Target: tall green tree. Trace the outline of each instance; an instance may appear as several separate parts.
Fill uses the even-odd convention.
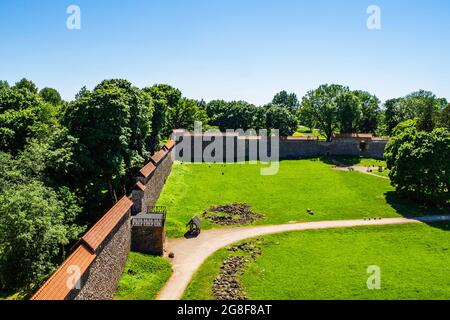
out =
[[[124,80],[105,80],[91,92],[85,94],[69,105],[64,118],[70,133],[78,142],[73,154],[77,164],[75,172],[77,178],[74,182],[81,191],[85,199],[90,203],[94,205],[105,200],[105,189],[114,203],[119,196],[126,193],[125,187],[130,179],[132,169],[141,166],[148,155],[145,149],[145,142],[151,132],[151,121],[153,110],[152,102],[150,96]]]
[[[167,137],[172,133],[166,130],[167,120],[167,112],[168,108],[176,108],[180,103],[182,95],[181,91],[166,84],[158,84],[148,88],[144,88],[143,90],[151,95],[154,105],[154,111],[152,119],[152,132],[147,142],[147,147],[151,152],[155,152],[159,148],[161,140]]]
[[[194,124],[197,120],[197,122],[202,122],[205,126],[209,120],[207,114],[205,110],[200,109],[196,101],[184,98],[183,98],[178,105],[168,108],[167,113],[167,129],[171,132],[175,129],[179,129],[194,130]]]
[[[296,117],[287,109],[283,107],[277,106],[279,105],[274,105],[267,110],[266,115],[266,127],[268,130],[279,129],[279,135],[283,137],[292,135],[296,131],[298,127],[298,123]]]
[[[365,133],[374,133],[378,130],[381,110],[380,107],[380,100],[376,96],[369,93],[365,91],[354,91],[354,94],[359,98],[361,105],[361,118],[359,122],[359,131]]]
[[[354,133],[358,132],[361,118],[361,102],[359,98],[354,93],[350,92],[345,92],[336,97],[337,110],[338,114],[338,120],[340,125],[340,129],[341,133]]]
[[[300,105],[299,101],[296,94],[294,93],[289,94],[288,92],[283,90],[275,95],[272,101],[272,104],[278,105],[287,109],[293,114],[295,114]]]
[[[38,284],[55,268],[64,252],[64,247],[72,240],[76,240],[84,229],[73,223],[80,212],[80,208],[75,197],[66,188],[55,191],[36,181],[32,181],[24,184],[13,184],[0,192],[0,286],[7,290],[28,289],[34,284]]]
[[[400,109],[400,104],[402,100],[402,98],[398,98],[394,99],[391,99],[386,101],[384,105],[384,118],[383,116],[385,133],[389,136],[391,136],[393,132],[393,131],[399,123],[403,120],[400,114],[399,107]]]
[[[333,133],[339,129],[338,113],[338,109],[336,101],[337,97],[342,94],[349,91],[348,87],[335,84],[330,84],[332,85],[325,84],[314,90],[310,91],[302,98],[301,111],[302,118],[307,119],[308,122],[315,125],[319,129],[323,131],[327,137],[327,141],[331,141]]]
[[[0,91],[0,151],[4,151],[16,154],[22,150],[28,140],[36,136],[45,134],[46,130],[51,127],[56,123],[57,110],[50,105],[44,103],[38,94],[33,93],[29,90],[24,88],[19,89],[15,87]]]
[[[47,88],[43,88],[39,93],[39,94],[44,102],[46,102],[54,106],[58,106],[62,104],[63,101],[60,94],[59,93],[56,89],[45,87]]]
[[[11,88],[10,87],[8,82],[6,81],[0,80],[0,91],[7,89]]]
[[[17,82],[16,81],[14,88],[19,89],[23,89],[27,90],[31,93],[33,94],[37,94],[38,92],[38,87],[31,81],[25,78],[24,78]]]
[[[450,132],[450,105],[449,103],[446,107],[441,110],[439,115],[438,118],[438,122],[437,126],[439,127],[448,129]]]
[[[418,120],[411,120],[402,123],[394,130],[394,135],[387,145],[385,155],[390,173],[391,182],[398,192],[402,195],[422,203],[434,205],[447,206],[450,200],[450,160],[450,132],[442,127],[429,132],[417,129]]]

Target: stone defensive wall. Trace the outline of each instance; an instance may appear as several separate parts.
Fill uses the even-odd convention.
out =
[[[328,156],[358,156],[382,159],[388,139],[377,138],[370,134],[340,134],[334,135],[331,142],[319,141],[318,137],[283,137],[274,139],[254,136],[241,135],[236,133],[192,133],[177,129],[174,134],[174,139],[177,143],[174,156],[177,161],[192,162],[228,162],[258,160],[262,161],[285,160],[290,160]]]
[[[131,217],[145,211],[150,207],[154,206],[170,173],[173,162],[170,155],[175,145],[175,141],[169,141],[163,148],[152,157],[147,165],[139,171],[131,197],[124,197],[119,201],[93,226],[88,230],[78,242],[69,256],[40,289],[33,295],[32,300],[109,300],[113,299],[131,247],[132,239]],[[164,234],[163,227],[160,233]]]

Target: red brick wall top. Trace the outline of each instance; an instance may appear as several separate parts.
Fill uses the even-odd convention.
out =
[[[174,147],[176,143],[174,140],[171,140],[165,144],[164,147],[166,150],[171,151]]]
[[[139,173],[144,177],[148,177],[156,170],[156,166],[151,162],[148,163],[148,164],[141,169]]]
[[[168,151],[166,150],[159,150],[155,155],[151,157],[151,159],[154,165],[158,165],[164,158],[168,153]]]
[[[333,135],[333,138],[336,139],[346,139],[350,138],[365,139],[369,139],[373,138],[373,136],[372,134],[364,133],[358,133],[360,134],[352,133],[340,133],[342,134],[337,134]]]
[[[112,231],[131,208],[133,204],[131,200],[124,196],[119,202],[98,221],[82,238],[85,244],[94,252],[95,252]]]
[[[80,278],[76,278],[77,274],[81,277],[87,270],[95,259],[96,255],[91,252],[83,243],[77,248],[49,279],[30,300],[64,300],[69,294],[73,288]]]
[[[136,190],[145,191],[146,187],[143,183],[139,181],[140,182],[137,182],[134,188],[134,190]]]

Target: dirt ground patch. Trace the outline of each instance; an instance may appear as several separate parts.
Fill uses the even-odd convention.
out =
[[[221,225],[231,225],[248,224],[264,218],[264,215],[256,213],[251,210],[251,206],[247,204],[232,204],[228,205],[217,206],[210,208],[203,213],[203,217],[208,220],[214,223]]]

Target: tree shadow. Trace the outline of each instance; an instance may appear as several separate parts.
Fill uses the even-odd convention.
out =
[[[320,158],[320,162],[321,161],[326,164],[339,166],[346,167],[351,167],[356,165],[360,163],[361,157],[355,156],[324,156]]]
[[[394,191],[390,191],[385,193],[385,197],[388,204],[404,217],[410,219],[421,217],[425,217],[426,218],[420,221],[434,228],[440,229],[446,231],[450,231],[450,220],[437,222],[433,221],[427,221],[426,217],[439,216],[450,216],[450,208],[437,208],[427,207],[416,203],[411,200],[403,198],[403,197]]]

